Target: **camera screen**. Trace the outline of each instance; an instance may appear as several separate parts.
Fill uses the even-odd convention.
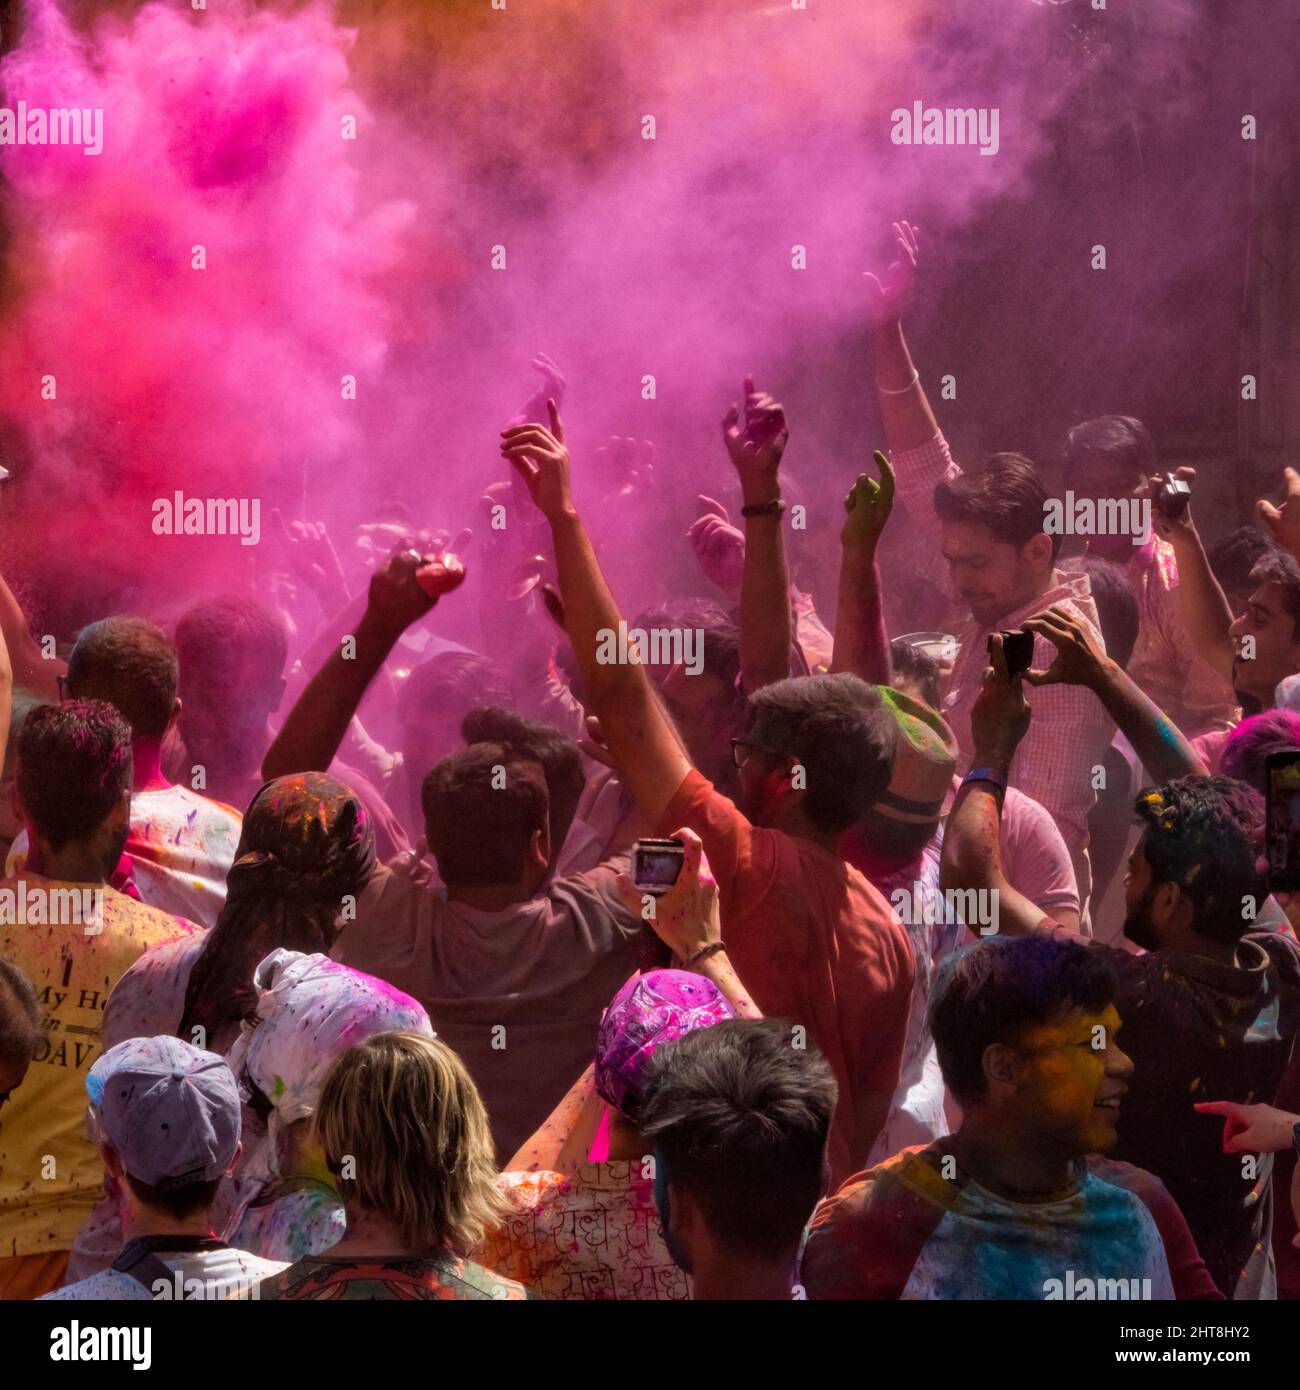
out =
[[[664,850],[637,849],[635,860],[635,881],[638,886],[654,886],[671,887],[677,881],[683,861],[683,853]]]

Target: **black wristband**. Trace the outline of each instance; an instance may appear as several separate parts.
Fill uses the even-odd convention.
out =
[[[770,515],[781,515],[787,507],[785,501],[780,498],[765,502],[750,504],[742,507],[741,512],[742,517],[749,518]]]

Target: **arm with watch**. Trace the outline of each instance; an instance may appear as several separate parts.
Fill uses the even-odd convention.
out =
[[[783,529],[785,504],[780,495],[779,465],[789,437],[783,408],[767,394],[756,391],[752,379],[745,378],[743,407],[733,404],[723,421],[724,442],[742,488],[745,544],[741,591],[740,660],[743,687],[747,695],[790,675],[792,628],[790,584]]]
[[[1012,887],[1003,873],[1000,843],[1001,818],[1010,765],[1030,723],[1030,709],[1019,680],[1008,677],[1001,634],[994,634],[989,642],[992,665],[986,672],[983,687],[973,706],[971,718],[975,749],[971,770],[966,774],[948,817],[943,840],[941,863],[942,890],[974,890],[994,893],[999,935],[1026,935],[1051,922],[1039,907]]]

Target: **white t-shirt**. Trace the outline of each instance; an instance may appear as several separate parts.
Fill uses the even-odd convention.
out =
[[[45,1296],[43,1300],[102,1300],[115,1301],[224,1300],[237,1293],[250,1298],[260,1281],[288,1267],[286,1263],[264,1259],[241,1250],[228,1249],[177,1253],[157,1252],[157,1257],[173,1274],[170,1286],[160,1280],[158,1287],[148,1288],[133,1276],[110,1268]]]
[[[242,816],[232,808],[178,785],[158,790],[134,793],[131,800],[130,821],[126,850],[132,861],[132,878],[145,904],[209,928],[214,925],[226,899],[226,876],[233,862],[242,827]],[[28,838],[25,828],[11,845],[5,874],[16,874],[27,856]]]

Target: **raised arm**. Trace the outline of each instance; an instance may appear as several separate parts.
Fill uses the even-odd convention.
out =
[[[521,475],[532,499],[550,525],[566,628],[607,747],[647,820],[657,825],[690,770],[690,760],[641,663],[621,662],[620,615],[599,566],[586,530],[573,504],[569,486],[569,457],[557,408],[553,400],[547,402],[551,428],[534,423],[511,427],[503,431],[502,451]]]
[[[392,555],[383,569],[372,575],[366,609],[353,634],[340,634],[336,647],[300,695],[263,760],[262,774],[266,779],[309,770],[328,770],[366,691],[404,630],[430,611],[442,595],[459,586],[466,573],[454,555],[433,556],[405,550]],[[429,593],[415,577],[418,571],[434,590]]]
[[[881,475],[879,482],[861,473],[844,501],[847,517],[841,532],[842,554],[831,673],[849,672],[872,684],[891,684],[892,678],[889,643],[884,615],[882,588],[876,558],[877,545],[892,507],[896,480],[892,466],[884,454],[877,450],[873,456]]]
[[[983,687],[972,708],[971,721],[975,751],[971,770],[989,772],[1002,781],[976,780],[964,782],[950,812],[944,834],[941,863],[941,883],[944,890],[986,890],[997,907],[998,931],[1004,935],[1023,935],[1035,930],[1044,919],[1044,912],[1010,885],[1002,869],[1000,838],[1003,791],[1014,754],[1030,725],[1030,708],[1018,681],[1008,679],[1000,634],[993,636],[993,666],[986,669]]]
[[[1029,670],[1024,677],[1033,685],[1072,684],[1092,689],[1141,759],[1149,775],[1158,783],[1207,771],[1192,746],[1175,725],[1115,662],[1098,649],[1083,626],[1067,609],[1055,607],[1023,624],[1027,630],[1043,635],[1057,648],[1057,656],[1047,670]]]
[[[1180,519],[1168,518],[1152,507],[1152,522],[1157,535],[1172,546],[1178,567],[1180,609],[1187,631],[1197,655],[1227,680],[1231,680],[1236,647],[1229,632],[1234,616],[1211,568],[1192,516],[1190,503]],[[1179,468],[1176,475],[1187,482],[1195,479],[1195,469]],[[1159,484],[1159,479],[1152,477],[1145,490],[1150,495]]]
[[[723,421],[724,442],[742,487],[745,542],[741,589],[740,658],[743,687],[748,694],[789,676],[792,627],[789,579],[780,495],[779,465],[789,436],[783,409],[767,394],[757,392],[751,379],[744,380],[744,410],[733,404]]]
[[[918,229],[905,222],[893,224],[897,256],[881,280],[869,272],[863,276],[867,289],[867,313],[874,330],[873,340],[877,391],[882,420],[890,451],[897,453],[927,445],[940,431],[906,343],[901,322],[902,314],[911,297],[919,255]]]

